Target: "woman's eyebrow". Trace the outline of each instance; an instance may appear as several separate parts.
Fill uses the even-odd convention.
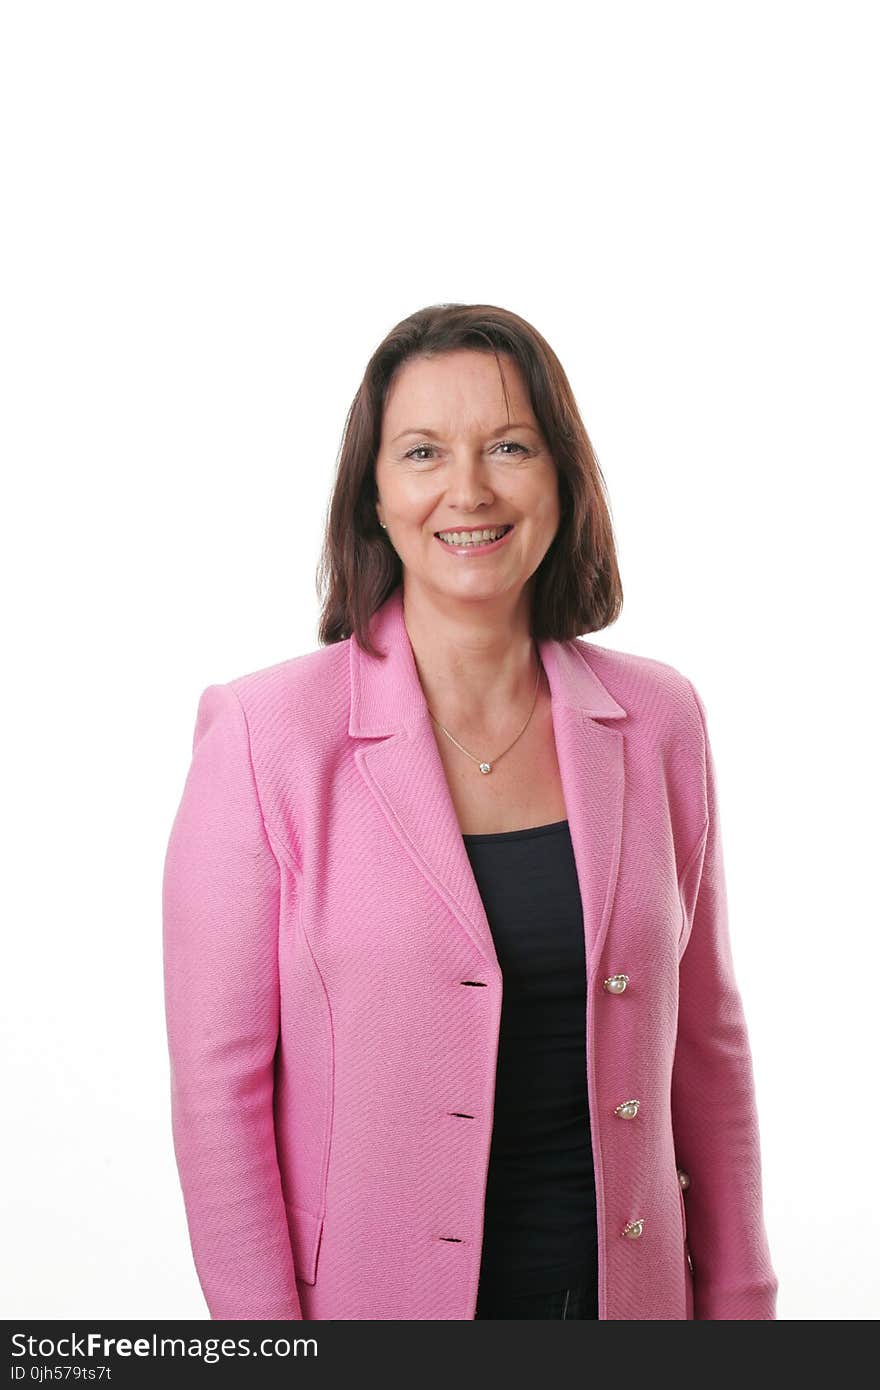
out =
[[[489,432],[492,435],[500,434],[512,429],[525,429],[536,432],[533,426],[524,422],[512,422],[504,424]],[[435,438],[440,438],[439,434],[429,428],[411,428],[403,431],[392,439],[393,443],[408,434],[418,434],[425,435]]]

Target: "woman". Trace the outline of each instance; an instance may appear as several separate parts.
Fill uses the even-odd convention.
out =
[[[168,846],[164,880],[164,953],[174,1141],[195,1264],[214,1319],[775,1319],[776,1287],[763,1221],[759,1141],[749,1044],[730,954],[713,764],[700,697],[673,666],[582,640],[618,617],[622,594],[601,474],[561,364],[539,333],[515,314],[490,306],[431,306],[400,323],[373,354],[350,412],[330,511],[322,571],[326,589],[319,649],[202,691],[188,775]]]

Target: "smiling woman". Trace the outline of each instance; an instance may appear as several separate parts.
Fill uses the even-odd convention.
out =
[[[731,962],[714,773],[704,708],[691,682],[671,665],[582,639],[615,621],[623,599],[602,479],[564,371],[547,343],[524,319],[496,306],[437,305],[397,325],[372,356],[349,415],[325,536],[322,647],[202,692],[190,769],[169,845],[164,884],[165,965],[175,1141],[197,1269],[216,1319],[773,1319],[777,1286],[763,1228],[758,1135],[748,1038]]]

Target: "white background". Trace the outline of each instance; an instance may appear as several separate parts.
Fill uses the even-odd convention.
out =
[[[207,1316],[191,1259],[171,1142],[161,956],[161,873],[166,841],[185,777],[200,690],[317,646],[315,569],[344,418],[369,354],[398,319],[431,302],[482,301],[515,309],[546,335],[565,365],[608,484],[626,594],[622,617],[596,640],[676,664],[706,700],[719,783],[732,943],[750,1028],[762,1129],[766,1217],[783,1319],[875,1319],[878,1313],[877,1102],[877,641],[878,285],[876,6],[851,3],[486,4],[309,6],[262,3],[31,3],[5,4],[0,35],[3,538],[3,983],[2,1316],[174,1319]]]

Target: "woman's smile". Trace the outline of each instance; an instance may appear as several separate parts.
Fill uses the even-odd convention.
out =
[[[504,545],[514,529],[514,524],[508,524],[499,538],[476,541],[467,538],[470,534],[482,537],[486,533],[498,531],[501,527],[485,527],[477,528],[470,533],[467,530],[436,532],[435,537],[444,549],[449,552],[464,556],[472,556],[484,555],[498,550]]]

